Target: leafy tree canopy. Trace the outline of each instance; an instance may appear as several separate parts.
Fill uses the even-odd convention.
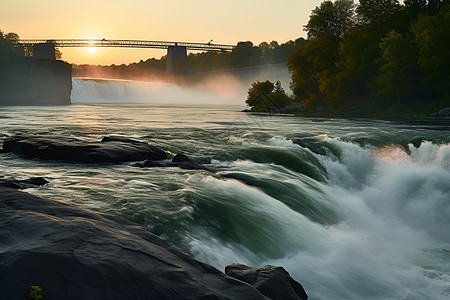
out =
[[[339,40],[344,36],[345,32],[353,26],[355,22],[355,6],[352,0],[337,0],[334,2],[327,0],[322,3],[312,11],[309,21],[304,27],[309,39],[324,35]]]

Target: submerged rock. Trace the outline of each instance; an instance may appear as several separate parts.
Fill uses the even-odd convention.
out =
[[[445,107],[447,108],[440,109],[439,111],[432,114],[430,116],[434,117],[445,118],[450,118],[450,107]]]
[[[172,162],[176,163],[181,162],[193,162],[190,158],[185,155],[181,153],[177,153],[175,157],[173,157]]]
[[[183,154],[177,154],[172,160],[172,161],[167,163],[157,162],[146,160],[143,162],[134,164],[133,166],[138,167],[144,168],[145,167],[178,167],[182,169],[191,170],[204,170],[212,173],[216,173],[217,171],[211,168],[207,167],[202,164],[197,163],[185,155]]]
[[[294,280],[284,268],[275,266],[268,265],[262,268],[254,268],[241,264],[234,264],[226,266],[225,273],[228,275],[248,283],[254,287],[264,295],[272,299],[297,299],[306,300],[308,297],[302,285]]]
[[[5,187],[13,188],[16,189],[22,189],[31,187],[36,186],[41,186],[47,184],[48,182],[47,180],[41,177],[33,177],[25,180],[5,179],[0,179],[0,186]]]
[[[36,197],[20,191],[0,187],[0,289],[2,293],[2,299],[23,299],[31,286],[37,285],[42,288],[44,299],[234,299],[266,299],[258,290],[244,282],[222,273],[213,267],[195,260],[186,253],[140,226],[115,216],[91,212],[74,208],[64,204]],[[284,285],[281,283],[272,293],[282,293]]]
[[[24,155],[34,158],[54,160],[59,160],[74,161],[86,163],[103,163],[107,162],[114,163],[130,161],[151,160],[158,160],[166,158],[166,153],[160,149],[147,143],[121,137],[104,137],[101,142],[89,142],[74,138],[61,137],[27,136],[17,135],[17,136],[6,138],[3,143],[3,152],[10,152]]]

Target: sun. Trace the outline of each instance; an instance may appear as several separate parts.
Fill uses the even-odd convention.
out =
[[[91,53],[95,53],[97,50],[97,48],[95,47],[90,47],[90,46],[86,48],[87,52],[93,54]]]

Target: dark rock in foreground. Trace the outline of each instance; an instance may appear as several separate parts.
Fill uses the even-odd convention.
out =
[[[274,299],[298,299],[298,297],[290,298],[292,288],[295,292],[298,284],[278,269],[256,269],[257,278],[255,286],[266,286],[260,292],[249,284],[222,273],[211,266],[197,261],[168,242],[158,237],[142,227],[115,216],[81,210],[56,202],[40,198],[15,190],[0,187],[0,287],[2,299],[24,299],[29,291],[30,286],[41,286],[44,299],[122,299],[267,299],[262,293]],[[270,285],[260,284],[266,276]],[[247,269],[242,272],[253,273],[252,269]],[[248,278],[237,273],[244,281]]]
[[[104,137],[101,142],[87,142],[79,139],[63,137],[23,136],[19,135],[4,139],[3,148],[3,152],[10,152],[18,154],[22,154],[34,158],[73,161],[88,163],[101,163],[108,162],[112,163],[132,161],[149,160],[158,160],[166,158],[166,153],[160,149],[147,143],[121,137]]]
[[[250,284],[263,294],[272,299],[297,299],[306,300],[308,297],[302,285],[295,281],[284,268],[275,266],[268,265],[262,268],[253,268],[240,264],[233,264],[226,267],[225,272],[228,275],[248,283]]]

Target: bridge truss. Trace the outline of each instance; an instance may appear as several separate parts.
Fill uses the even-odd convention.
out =
[[[163,41],[128,40],[93,39],[51,39],[47,40],[41,39],[24,39],[19,41],[19,43],[26,47],[27,46],[32,46],[36,44],[46,43],[50,43],[54,45],[54,47],[113,47],[136,48],[170,49],[168,47],[184,47],[188,50],[209,51],[231,51],[236,46],[232,45],[228,45],[208,43],[177,42]]]

